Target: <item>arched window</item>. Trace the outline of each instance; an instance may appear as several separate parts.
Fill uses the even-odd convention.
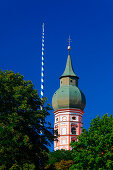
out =
[[[71,129],[72,134],[76,134],[76,129],[77,128],[73,127]]]

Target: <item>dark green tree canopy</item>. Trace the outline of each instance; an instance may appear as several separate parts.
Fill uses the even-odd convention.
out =
[[[45,119],[49,114],[48,110],[50,110],[50,107],[48,105],[44,106],[44,99],[43,102],[40,98],[31,81],[26,81],[22,78],[24,77],[18,73],[15,74],[14,72],[10,71],[6,71],[4,72],[0,71],[0,163],[1,167],[6,167],[4,168],[10,169],[15,164],[22,165],[22,167],[24,163],[31,163],[35,164],[36,169],[40,169],[43,163],[45,158],[46,160],[47,154],[45,154],[49,151],[47,147],[53,140],[53,130],[50,125],[50,124],[45,121]],[[42,109],[39,108],[42,106]]]
[[[99,169],[99,168],[103,170],[103,169],[107,170],[108,169],[113,169],[113,118],[111,114],[109,118],[108,115],[109,114],[106,114],[101,118],[98,116],[94,119],[91,121],[89,130],[88,131],[84,129],[83,128],[83,132],[78,138],[78,142],[75,142],[70,145],[73,147],[73,152],[74,160],[75,164],[69,169]]]

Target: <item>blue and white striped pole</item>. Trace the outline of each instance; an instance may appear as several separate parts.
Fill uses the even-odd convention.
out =
[[[42,29],[42,58],[41,71],[41,100],[43,98],[44,92],[44,24],[43,22]]]

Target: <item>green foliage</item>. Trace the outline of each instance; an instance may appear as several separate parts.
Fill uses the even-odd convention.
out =
[[[49,157],[49,159],[45,168],[46,169],[56,169],[56,166],[59,164],[55,164],[61,162],[61,166],[62,164],[61,160],[65,161],[63,162],[64,164],[67,163],[68,165],[68,162],[66,161],[73,160],[72,153],[72,151],[68,150],[57,150],[53,152],[50,152]]]
[[[66,160],[68,161],[61,160],[61,161],[56,163],[55,166],[56,170],[69,170],[69,169],[73,164],[74,163],[73,160]]]
[[[71,143],[71,146],[73,147],[74,165],[69,169],[73,169],[72,170],[77,168],[78,169],[105,169],[105,170],[109,169],[113,169],[113,118],[111,114],[109,118],[107,114],[105,114],[101,119],[98,115],[96,118],[91,121],[89,130],[88,131],[84,129],[83,128],[83,132],[78,138],[78,142]]]
[[[26,164],[28,163],[23,164],[22,167],[20,166],[16,163],[14,164],[13,165],[10,169],[11,170],[35,170],[35,165],[31,164]]]
[[[23,80],[23,76],[18,73],[15,75],[13,71],[8,71],[4,72],[0,71],[0,163],[1,169],[7,168],[8,169],[12,168],[13,169],[17,169],[26,165],[33,166],[34,163],[36,169],[42,169],[44,162],[47,158],[47,152],[49,151],[47,147],[53,140],[53,130],[48,122],[45,122],[45,118],[49,115],[48,109],[49,111],[50,109],[49,105],[45,106],[44,105],[46,98],[42,101],[38,95],[37,90],[35,90],[31,81],[27,81]],[[40,108],[42,105],[42,111]]]

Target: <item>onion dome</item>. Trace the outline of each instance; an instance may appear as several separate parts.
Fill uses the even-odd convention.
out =
[[[52,100],[52,105],[55,111],[61,109],[75,108],[79,109],[84,110],[86,103],[85,95],[83,93],[78,87],[78,80],[79,78],[74,72],[72,65],[70,53],[70,49],[68,45],[69,54],[68,56],[66,65],[65,70],[61,77],[60,78],[60,87],[54,94]]]

